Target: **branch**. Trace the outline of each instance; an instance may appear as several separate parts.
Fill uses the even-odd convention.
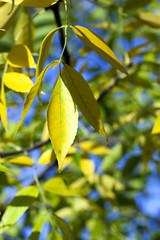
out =
[[[6,152],[0,152],[0,157],[2,158],[11,156],[20,154],[24,153],[29,152],[37,148],[39,148],[49,143],[50,141],[50,139],[47,139],[47,140],[35,143],[34,145],[30,147],[24,148],[18,151]]]

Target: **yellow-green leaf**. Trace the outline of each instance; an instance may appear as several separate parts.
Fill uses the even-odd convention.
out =
[[[42,214],[44,215],[40,215],[40,216],[36,222],[36,223],[33,228],[32,232],[29,238],[27,239],[30,240],[38,240],[39,238],[40,233],[41,233],[42,226],[46,217],[46,215]]]
[[[20,178],[20,176],[16,173],[12,171],[3,165],[0,164],[0,172],[9,173],[16,175]]]
[[[17,44],[19,45],[15,45],[11,50],[8,55],[7,60],[10,65],[14,67],[21,68],[36,68],[36,65],[33,58],[32,54],[27,46],[23,44]]]
[[[72,27],[77,36],[87,45],[93,50],[107,62],[111,64],[111,65],[119,70],[124,73],[128,74],[126,70],[122,65],[114,53],[100,37],[96,34],[87,28],[80,26],[74,26]]]
[[[67,88],[60,77],[59,77],[56,84],[51,97],[48,108],[47,115],[48,128],[51,141],[56,155],[58,160],[59,167],[59,171],[61,171],[63,166],[66,155],[70,147],[73,142],[77,132],[78,124],[78,112],[70,94]]]
[[[58,177],[53,177],[55,178],[49,179],[49,180],[45,182],[44,186],[45,190],[52,193],[53,194],[65,196],[71,196],[84,195],[88,194],[89,190],[88,189],[80,188],[75,188],[67,187],[65,183],[62,178]]]
[[[29,167],[33,166],[33,162],[32,159],[26,156],[20,156],[18,157],[13,158],[9,159],[5,159],[7,158],[0,159],[0,163],[8,162],[9,163],[15,164],[21,166],[25,166]]]
[[[50,150],[45,151],[41,156],[39,160],[39,164],[41,165],[42,164],[47,164],[56,159],[56,156],[53,150],[49,149]]]
[[[88,158],[84,158],[80,159],[80,166],[83,173],[87,178],[90,183],[93,183],[94,179],[95,166],[93,161],[92,161]]]
[[[14,4],[17,5],[19,5],[29,7],[41,8],[45,8],[50,6],[56,3],[59,0],[14,0]],[[13,0],[4,0],[2,1],[12,3]]]
[[[5,212],[1,220],[0,225],[0,234],[2,233],[16,222],[27,210],[34,202],[38,196],[39,193],[37,187],[35,186],[30,186],[20,190],[16,195],[14,199],[13,199],[8,207],[7,207]]]
[[[54,65],[54,64],[56,65],[57,63],[53,61],[54,62],[52,62],[46,66],[39,76],[37,80],[30,90],[25,99],[24,104],[23,110],[20,121],[19,120],[19,124],[17,129],[18,131],[18,129],[26,115],[32,104],[38,92],[41,85],[41,83],[45,74],[49,67]]]
[[[13,91],[25,93],[29,92],[32,86],[33,86],[33,82],[31,81],[29,77],[22,73],[14,72],[9,72],[4,74],[4,83],[8,88],[13,90]]]
[[[74,101],[77,105],[79,109],[84,116],[93,127],[102,135],[107,139],[107,137],[104,129],[98,104],[94,97],[92,92],[88,84],[80,74],[74,69],[68,65],[64,63],[64,68],[62,69],[61,74],[62,78],[70,92],[72,96]]]
[[[148,12],[144,12],[140,13],[140,14],[136,16],[138,20],[142,21],[144,23],[153,28],[160,28],[160,15],[158,15]]]
[[[7,109],[5,97],[4,86],[3,80],[1,83],[0,99],[0,114],[2,123],[7,133]]]
[[[14,22],[14,20],[19,9],[20,8],[16,6],[12,12],[11,13],[12,5],[13,4],[8,3],[4,3],[2,4],[1,2],[0,11],[0,29],[4,29],[4,31],[0,31],[0,37],[2,37],[13,24]]]
[[[152,130],[152,134],[156,134],[160,133],[160,116],[159,114],[156,120],[155,124]]]

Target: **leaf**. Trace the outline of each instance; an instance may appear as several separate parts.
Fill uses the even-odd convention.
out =
[[[32,55],[29,49],[26,45],[22,44],[18,44],[13,47],[9,53],[7,58],[7,62],[12,66],[18,68],[36,68],[36,64],[35,63]]]
[[[56,230],[57,229],[52,228],[51,232],[49,236],[49,240],[53,240],[54,239],[59,240],[63,240],[61,236]]]
[[[148,12],[142,12],[136,16],[136,18],[149,26],[153,28],[160,28],[160,15],[158,15]]]
[[[34,32],[34,25],[32,20],[31,15],[28,9],[26,8],[24,8],[19,17],[14,30],[14,37],[16,44],[23,44],[27,46],[31,51],[33,50]]]
[[[70,196],[85,195],[89,193],[89,190],[88,189],[76,188],[68,188],[62,178],[58,177],[55,177],[45,182],[44,186],[45,190],[53,194],[63,196]]]
[[[4,85],[3,81],[1,81],[1,85],[0,100],[0,112],[1,120],[6,132],[7,132],[7,109],[5,95],[4,89]]]
[[[91,125],[103,136],[107,139],[107,137],[104,129],[98,104],[94,97],[92,92],[88,84],[80,74],[74,69],[68,65],[64,63],[64,67],[61,72],[61,76],[63,80],[70,92],[74,101],[77,105],[79,109],[84,116]]]
[[[53,215],[53,216],[56,226],[61,230],[62,234],[64,240],[74,240],[73,234],[72,233],[67,223],[61,218],[60,218],[54,214]]]
[[[19,5],[27,7],[41,8],[45,8],[50,6],[56,3],[58,0],[34,0],[35,1],[31,0],[14,0],[14,4],[17,5]],[[4,0],[2,1],[12,3],[13,0]]]
[[[19,9],[20,8],[16,6],[12,12],[10,14],[10,12],[12,8],[12,4],[8,3],[4,3],[2,4],[1,2],[0,11],[0,29],[4,29],[6,31],[0,31],[0,37],[2,37],[13,24],[14,22],[14,20]]]
[[[103,155],[108,154],[112,151],[104,145],[96,144],[95,142],[91,141],[83,141],[79,143],[79,147],[81,147],[84,152],[85,150],[85,152],[97,155]]]
[[[157,118],[154,126],[151,133],[153,134],[157,134],[160,133],[160,116],[159,114]]]
[[[94,180],[95,165],[94,165],[93,161],[92,161],[88,158],[81,158],[80,161],[80,166],[83,173],[87,178],[90,183],[92,184]]]
[[[36,96],[41,85],[41,83],[43,79],[45,74],[49,67],[58,64],[54,61],[52,62],[46,66],[39,76],[37,80],[33,86],[30,90],[25,99],[24,104],[23,111],[17,128],[17,131],[25,117],[33,102],[35,97],[36,97]]]
[[[36,222],[36,224],[35,224],[31,234],[29,238],[27,239],[30,240],[38,240],[39,238],[39,236],[41,232],[42,226],[46,217],[45,215],[41,215]]]
[[[52,41],[52,39],[56,31],[60,29],[61,28],[57,28],[53,30],[49,33],[47,35],[43,40],[40,48],[38,60],[37,64],[36,73],[36,79],[37,79],[41,72],[43,68],[45,62],[47,58],[48,54]]]
[[[9,163],[15,164],[21,166],[25,166],[29,167],[33,166],[33,162],[32,159],[26,156],[20,156],[18,157],[13,158],[9,159],[5,159],[7,158],[0,159],[0,163],[8,162]]]
[[[60,76],[59,76],[51,97],[48,107],[47,116],[47,120],[49,133],[52,144],[56,155],[58,160],[59,170],[60,171],[61,171],[63,166],[66,155],[70,147],[73,142],[77,132],[78,124],[78,112],[70,94],[67,88],[63,82]]]
[[[0,234],[2,233],[16,222],[27,210],[35,201],[38,196],[38,190],[36,186],[30,186],[20,190],[16,195],[14,199],[13,199],[8,207],[7,207],[5,212],[0,223]]]
[[[20,178],[20,176],[16,173],[12,171],[3,165],[0,164],[0,172],[10,173],[16,175]]]
[[[56,160],[56,156],[53,150],[50,149],[48,150],[43,153],[42,154],[39,160],[39,163],[37,163],[41,165],[42,164],[47,164],[54,160]]]
[[[29,92],[32,86],[33,86],[33,82],[31,81],[29,77],[22,73],[14,72],[8,72],[3,75],[4,79],[4,83],[8,88],[13,90],[14,91],[18,92],[25,93]]]
[[[84,27],[80,26],[74,26],[72,27],[77,36],[87,45],[93,50],[107,62],[111,64],[111,65],[119,70],[124,73],[128,75],[127,71],[126,70],[122,65],[116,56],[113,52],[107,45],[98,35],[94,33],[90,30]]]

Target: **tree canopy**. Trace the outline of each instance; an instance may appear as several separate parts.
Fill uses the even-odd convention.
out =
[[[160,84],[160,57],[159,42],[160,14],[159,16],[160,2],[155,0],[82,0],[0,0],[0,134],[0,240],[9,239],[17,240],[24,239],[89,240],[160,239],[159,220],[154,203],[147,208],[147,196],[152,197],[152,192],[149,188],[151,179],[154,183],[159,181],[160,167],[159,149],[160,143]]]

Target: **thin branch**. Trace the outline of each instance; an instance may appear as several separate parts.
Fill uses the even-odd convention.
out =
[[[6,152],[0,152],[0,157],[2,158],[11,156],[16,155],[18,155],[24,153],[29,152],[37,148],[39,148],[49,143],[50,141],[50,139],[47,139],[47,140],[35,143],[34,145],[30,147],[24,148],[18,151]]]

